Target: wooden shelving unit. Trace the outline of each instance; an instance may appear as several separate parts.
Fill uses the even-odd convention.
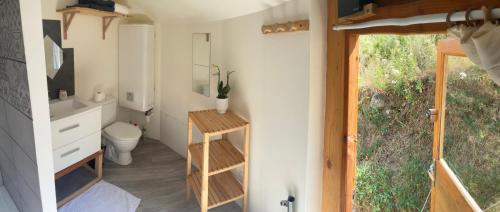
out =
[[[213,110],[188,112],[188,135],[187,168],[187,184],[188,198],[192,189],[200,205],[201,211],[205,212],[209,209],[243,198],[243,211],[246,211],[247,205],[248,175],[249,128],[248,122],[230,111],[224,114],[220,114]],[[238,131],[243,129],[244,143],[243,152],[236,148],[228,139],[227,133]],[[192,136],[193,122],[203,135],[203,141],[199,143],[193,143]],[[238,181],[230,170],[238,167],[243,167],[243,182]],[[222,135],[222,139],[210,141],[210,137]],[[192,163],[198,170],[192,171]]]
[[[116,17],[123,17],[127,15],[125,15],[120,13],[103,11],[90,8],[80,7],[67,7],[69,8],[60,9],[56,11],[59,12],[63,14],[63,34],[65,41],[67,38],[67,32],[70,26],[75,15],[75,14],[79,14],[97,16],[102,18],[102,39],[105,40],[105,34],[111,23]]]

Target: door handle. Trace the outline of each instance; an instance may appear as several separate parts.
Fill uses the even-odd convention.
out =
[[[79,127],[80,126],[78,123],[61,129],[58,131],[61,133],[74,129]]]
[[[433,108],[434,109],[429,109],[426,113],[426,117],[430,119],[431,122],[433,122],[437,121],[438,115],[438,110]]]
[[[65,157],[74,153],[80,150],[80,148],[78,147],[76,148],[71,150],[67,152],[60,155],[61,158]]]

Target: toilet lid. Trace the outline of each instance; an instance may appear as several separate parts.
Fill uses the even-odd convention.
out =
[[[133,140],[137,140],[141,135],[141,130],[137,127],[127,123],[121,122],[116,122],[111,125],[105,128],[104,131],[105,133],[115,139],[124,141]]]

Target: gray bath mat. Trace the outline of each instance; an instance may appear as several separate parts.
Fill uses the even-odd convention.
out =
[[[61,212],[135,212],[139,205],[141,200],[124,190],[116,186],[102,180],[93,186],[87,191],[77,197],[62,207],[57,211]]]

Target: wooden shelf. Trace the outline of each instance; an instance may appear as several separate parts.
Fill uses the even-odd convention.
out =
[[[218,135],[235,131],[243,129],[244,127],[248,125],[248,122],[237,115],[229,111],[224,114],[220,114],[215,110],[206,110],[204,111],[197,111],[189,112],[189,116],[201,132],[203,134]]]
[[[102,17],[123,17],[127,15],[115,12],[113,12],[103,11],[90,8],[80,7],[67,7],[69,8],[58,9],[57,12],[66,13],[77,13],[81,14],[97,16]]]
[[[242,206],[243,212],[247,212],[248,198],[248,164],[250,127],[248,122],[237,115],[229,111],[224,114],[220,114],[215,110],[205,110],[203,111],[193,111],[188,113],[187,166],[187,197],[190,198],[192,188],[200,205],[200,212],[206,212],[212,208],[243,198],[243,202]],[[243,131],[243,147],[241,151],[234,146],[228,139],[228,133],[232,132],[239,130]],[[200,130],[203,136],[203,141],[199,143],[193,144],[193,123]],[[243,178],[240,182],[236,180],[230,170],[242,166],[243,174]],[[222,135],[222,139],[218,140],[210,140],[210,136],[215,136]],[[193,162],[198,167],[198,171],[192,171],[192,166]]]
[[[244,192],[241,183],[235,178],[231,172],[224,172],[219,174],[213,175],[209,177],[208,198],[208,209],[220,206],[239,199],[244,197]],[[200,204],[201,201],[201,191],[202,185],[201,174],[199,171],[195,171],[188,177],[188,181],[192,188],[197,199]]]
[[[353,21],[363,20],[371,17],[376,15],[376,12],[377,6],[375,3],[371,3],[363,6],[363,10],[354,14],[347,16],[338,18],[338,24],[347,24],[355,22]]]
[[[67,32],[70,26],[75,15],[76,14],[90,15],[100,17],[102,18],[102,39],[105,40],[105,34],[111,23],[114,19],[114,18],[121,17],[125,17],[126,15],[121,13],[104,11],[94,9],[90,8],[80,7],[67,7],[69,8],[59,9],[56,11],[59,12],[63,14],[63,33],[65,41],[67,38]]]
[[[216,141],[211,141],[209,149],[209,176],[230,170],[240,166],[244,164],[244,156],[239,150],[235,148],[229,140],[218,140]],[[201,168],[203,160],[203,143],[190,144],[189,150],[191,153],[193,159],[198,168],[202,169]]]

